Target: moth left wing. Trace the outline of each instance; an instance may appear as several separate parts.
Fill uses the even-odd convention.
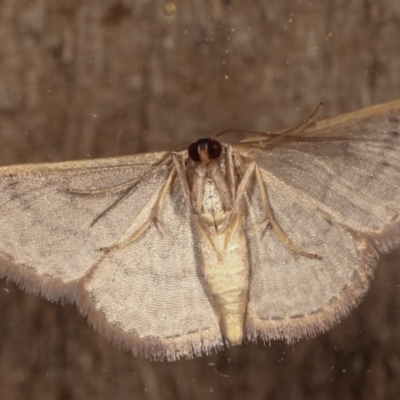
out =
[[[170,187],[166,194],[156,222],[151,212],[171,172],[171,166],[162,167],[130,191],[132,184],[145,175],[164,154],[149,154],[121,158],[63,163],[4,167],[0,169],[0,273],[30,292],[41,294],[49,300],[76,301],[79,309],[101,333],[114,342],[130,349],[135,353],[155,359],[189,357],[223,346],[217,317],[209,301],[206,285],[198,274],[199,255],[193,238],[190,211],[178,184]],[[106,252],[100,250],[129,238],[150,220],[148,226],[136,240],[128,245]]]
[[[88,314],[89,322],[114,343],[129,349],[136,355],[158,360],[165,358],[172,361],[183,357],[188,358],[210,352],[223,346],[218,315],[212,304],[208,286],[201,272],[200,263],[202,259],[194,230],[191,212],[178,186],[165,198],[158,219],[163,228],[154,223],[136,240],[126,246],[106,253],[104,257],[80,285],[78,295],[78,305],[83,314]],[[148,213],[138,214],[138,220],[126,232],[124,236],[128,238],[147,219]]]
[[[95,219],[108,207],[120,198],[124,188],[117,190],[108,190],[100,194],[76,194],[70,190],[93,190],[110,187],[139,178],[152,167],[153,162],[161,157],[160,153],[152,159],[146,155],[96,160],[0,167],[0,273],[16,282],[29,291],[42,294],[51,301],[64,298],[74,300],[77,280],[84,276],[101,255],[100,248],[108,245],[117,239],[131,222],[131,218],[142,209],[158,185],[155,181],[147,183],[145,190],[138,188],[134,201],[128,199],[120,203],[117,209],[112,210],[91,227]],[[167,171],[161,171],[160,176],[165,175]]]

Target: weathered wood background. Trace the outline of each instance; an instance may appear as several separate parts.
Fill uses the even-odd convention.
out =
[[[396,0],[321,0],[317,1],[285,0],[236,1],[232,0],[176,0],[172,3],[155,0],[68,0],[3,0],[0,5],[0,164],[63,160],[118,155],[166,149],[181,141],[232,128],[264,131],[293,126],[310,114],[321,99],[326,102],[322,116],[331,116],[400,97],[400,2]],[[253,399],[395,399],[400,392],[400,261],[395,254],[384,259],[365,301],[344,321],[325,335],[290,346],[275,341],[270,346],[247,344],[216,355],[188,361],[155,363],[139,359],[109,344],[91,329],[73,306],[54,304],[24,293],[11,284],[0,281],[0,399]]]

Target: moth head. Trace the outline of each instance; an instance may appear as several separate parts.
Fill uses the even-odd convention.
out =
[[[222,148],[221,143],[217,141],[209,138],[200,139],[190,144],[188,148],[188,154],[191,159],[196,162],[200,162],[203,164],[209,164],[211,160],[219,158],[222,152]]]

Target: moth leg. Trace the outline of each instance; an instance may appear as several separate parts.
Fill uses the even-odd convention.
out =
[[[210,234],[208,230],[205,229],[202,225],[202,224],[197,221],[198,227],[204,236],[207,240],[217,256],[218,261],[222,263],[223,261],[223,257],[216,247],[214,242],[212,239]]]
[[[251,230],[249,236],[250,237],[254,237],[260,229],[266,226],[266,225],[269,226],[270,224],[266,217],[264,220],[258,223],[257,223],[256,227]]]
[[[226,179],[230,190],[231,196],[232,201],[235,201],[236,193],[236,180],[235,171],[241,172],[240,165],[237,158],[234,154],[230,145],[225,148],[225,155],[226,175]]]
[[[131,194],[136,187],[137,186],[141,183],[145,181],[145,179],[149,179],[159,168],[155,168],[150,171],[150,172],[139,179],[131,182],[135,182],[132,186],[128,187],[122,195],[115,201],[109,206],[100,213],[92,222],[90,226],[91,227],[95,225],[99,220],[111,210],[114,208],[130,194]],[[97,194],[102,193],[108,189],[101,189],[92,194]],[[125,182],[125,183],[113,187],[113,188],[127,184],[129,182]]]
[[[116,185],[105,188],[99,189],[89,190],[71,189],[67,189],[67,192],[70,193],[84,195],[94,195],[121,190],[128,185],[132,186],[127,187],[124,193],[113,203],[99,214],[93,221],[90,226],[94,226],[101,218],[116,206],[123,200],[140,184],[146,180],[150,178],[162,167],[166,164],[167,158],[165,157],[148,172],[138,179],[130,180],[124,182]]]
[[[266,188],[261,176],[260,170],[256,164],[254,164],[254,169],[256,177],[257,182],[261,192],[261,195],[265,210],[266,214],[265,222],[269,222],[280,239],[286,246],[290,248],[297,253],[303,256],[308,258],[315,259],[320,258],[318,255],[311,253],[306,252],[294,244],[286,235],[275,219],[273,213],[271,206]]]
[[[66,191],[73,194],[90,195],[102,194],[106,193],[120,190],[124,188],[129,185],[131,185],[130,189],[134,188],[137,184],[141,182],[142,178],[138,178],[140,179],[130,180],[126,181],[119,184],[99,189],[87,189],[89,190],[83,189],[84,190],[78,189],[68,188]]]
[[[171,189],[171,187],[176,176],[176,171],[174,167],[170,173],[167,180],[158,194],[156,201],[150,212],[149,217],[146,222],[139,227],[129,238],[123,241],[108,247],[104,247],[99,250],[106,252],[119,249],[128,245],[134,242],[140,238],[149,227],[153,223],[161,228],[166,235],[171,236],[171,234],[162,222],[158,217],[162,206],[168,193]]]
[[[260,224],[270,223],[272,227],[282,242],[288,247],[297,253],[305,257],[313,259],[320,257],[318,255],[306,252],[294,244],[286,235],[275,219],[273,213],[266,188],[261,176],[258,166],[255,162],[251,162],[246,169],[240,182],[237,192],[237,196],[232,212],[234,212],[238,206],[240,201],[243,197],[253,175],[254,173],[261,193],[261,196],[266,215],[265,219]]]
[[[167,160],[163,159],[159,163],[154,165],[149,171],[139,178],[135,179],[131,179],[121,183],[103,188],[99,189],[80,189],[68,188],[66,191],[69,193],[86,195],[92,195],[101,194],[118,191],[130,185],[129,190],[133,189],[135,187],[142,182],[150,178],[165,164]]]
[[[109,206],[100,213],[92,222],[90,226],[91,227],[92,227],[106,214],[115,207],[131,193],[132,193],[133,189],[136,187],[137,183],[132,186],[128,188],[127,189],[120,197]]]
[[[142,182],[142,178],[138,179],[124,182],[123,183],[106,188],[100,189],[89,190],[67,189],[67,192],[70,193],[84,195],[93,195],[106,193],[112,191],[116,191],[123,188],[127,185],[133,183],[132,185],[128,187],[122,195],[115,201],[98,215],[91,223],[90,227],[92,227],[106,214],[116,206],[130,194],[135,188],[138,184]]]
[[[186,171],[179,159],[179,157],[175,154],[173,154],[172,157],[173,162],[179,181],[180,182],[182,191],[185,198],[189,205],[191,206],[191,198],[189,185],[186,173]]]
[[[231,220],[230,225],[231,229],[229,229],[225,237],[224,246],[224,250],[226,250],[227,249],[232,237],[239,222],[239,217],[237,213],[235,213],[233,218],[231,218]]]

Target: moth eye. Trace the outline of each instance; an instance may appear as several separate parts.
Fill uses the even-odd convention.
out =
[[[213,140],[209,140],[208,147],[208,152],[210,159],[215,159],[221,156],[222,148],[221,144],[217,141]]]
[[[188,154],[190,158],[194,161],[198,162],[200,161],[199,148],[207,148],[208,155],[210,159],[216,159],[221,155],[222,151],[222,146],[218,141],[210,139],[200,139],[195,142],[189,145],[188,150]]]
[[[197,162],[200,161],[200,157],[198,151],[198,141],[191,143],[188,148],[188,154],[189,156],[192,160]]]

